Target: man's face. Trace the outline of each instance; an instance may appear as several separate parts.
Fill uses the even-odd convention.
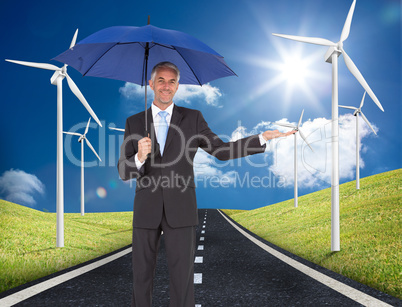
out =
[[[158,69],[156,73],[154,82],[151,80],[149,81],[150,87],[154,92],[155,97],[154,101],[157,106],[167,106],[171,104],[174,96],[178,88],[179,82],[178,84],[176,72],[172,69],[163,67]]]

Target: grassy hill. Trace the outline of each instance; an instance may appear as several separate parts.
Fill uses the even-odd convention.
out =
[[[65,234],[65,248],[56,248],[56,214],[43,212],[8,202],[0,199],[0,292],[64,269],[98,257],[128,245],[132,243],[132,212],[108,213],[88,213],[83,216],[79,214],[64,214]]]
[[[330,248],[331,240],[331,189],[327,189],[299,197],[299,208],[294,208],[293,199],[265,207],[249,211],[229,210],[222,210],[236,221],[259,236],[303,258],[362,283],[399,298],[402,298],[402,227],[401,223],[402,203],[402,169],[392,171],[361,179],[360,190],[356,190],[354,181],[340,185],[340,232],[341,252],[331,252]]]

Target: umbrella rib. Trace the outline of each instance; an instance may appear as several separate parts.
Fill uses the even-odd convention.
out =
[[[99,57],[87,70],[83,75],[83,76],[87,76],[86,75],[94,66],[101,58],[113,48],[117,45],[132,44],[138,44],[142,46],[140,42],[129,42],[125,43],[116,43],[103,53],[102,56]]]
[[[150,49],[156,46],[156,45],[164,47],[169,49],[176,50],[170,45],[169,45],[158,43],[152,41],[150,42],[131,42],[117,43],[115,44],[121,45],[138,44],[142,46],[145,50],[145,46],[142,44],[146,43],[153,44],[148,48]]]
[[[166,48],[178,51],[172,46],[170,45],[163,44],[152,42],[153,44],[150,48],[150,49],[156,46],[156,45]]]
[[[180,51],[173,47],[174,51],[175,49],[176,51],[180,56],[192,72],[195,77],[197,80],[200,86],[202,86],[202,84],[192,68],[188,63],[185,58],[184,58],[180,52]]]
[[[107,52],[117,45],[117,43],[116,43],[112,46],[101,55],[103,56],[98,57],[96,61],[89,67],[83,75],[83,76],[87,76],[86,75],[94,66]]]

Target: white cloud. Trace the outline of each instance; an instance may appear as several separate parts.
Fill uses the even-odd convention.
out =
[[[316,119],[305,122],[300,128],[314,151],[313,153],[299,135],[297,135],[298,161],[298,185],[301,187],[312,187],[331,182],[332,161],[331,144],[331,120],[324,118],[316,118]],[[356,126],[355,122],[356,118],[350,114],[339,116],[339,175],[341,179],[354,179],[356,166],[356,136],[355,132]],[[268,151],[273,154],[273,165],[268,168],[277,176],[281,176],[287,179],[285,185],[289,186],[294,184],[294,137],[280,138],[269,146]],[[366,148],[362,144],[362,139],[373,134],[369,127],[363,121],[359,121],[360,152],[364,152]],[[360,154],[360,167],[364,168],[364,162]],[[287,128],[276,127],[281,131]],[[378,131],[377,127],[373,125],[374,130]],[[282,122],[289,123],[285,118]]]
[[[223,167],[224,163],[220,164],[216,162],[215,158],[203,150],[199,148],[194,158],[193,162],[195,179],[197,183],[203,182],[204,185],[206,185],[212,180],[216,180],[222,182],[222,185],[231,184],[235,183],[237,172],[234,171],[224,172],[218,168]]]
[[[331,160],[331,120],[324,118],[315,118],[315,119],[304,122],[300,129],[313,149],[314,153],[297,133],[297,139],[298,183],[299,187],[309,188],[331,183],[331,173],[332,169]],[[356,167],[356,118],[350,114],[339,116],[339,174],[341,179],[354,179]],[[276,176],[282,179],[284,186],[293,186],[294,182],[294,135],[286,138],[281,138],[270,141],[267,146],[266,151],[267,156],[272,163],[268,169]],[[231,138],[231,142],[254,134],[258,134],[266,130],[272,130],[289,131],[289,129],[278,126],[271,122],[260,122],[250,130],[240,124],[232,133]],[[360,153],[364,153],[366,148],[362,139],[368,136],[374,136],[371,130],[363,120],[359,120],[359,133]],[[219,171],[209,164],[210,169],[206,169],[211,173],[215,172],[219,175]],[[296,125],[298,123],[291,123],[285,118],[278,120],[279,122]],[[364,161],[360,154],[360,167],[364,168]],[[373,124],[373,129],[377,132],[378,128]]]
[[[144,87],[141,86],[133,83],[126,82],[124,86],[120,88],[119,89],[120,94],[126,98],[129,99],[133,99],[140,96],[144,96],[145,95],[145,91]],[[149,98],[152,95],[153,98],[153,93],[148,86],[147,91],[148,92],[147,94]]]
[[[250,134],[258,134],[264,131],[268,130],[272,130],[273,128],[273,124],[270,122],[263,121],[259,123],[252,129]]]
[[[174,101],[188,103],[186,104],[191,104],[191,100],[200,99],[204,100],[207,104],[212,106],[219,107],[219,99],[222,95],[220,89],[212,86],[209,83],[202,86],[194,85],[179,85],[179,88],[175,95]],[[124,97],[128,99],[134,99],[138,97],[144,97],[145,89],[139,85],[131,83],[126,82],[124,86],[119,89],[120,94]],[[153,92],[148,85],[147,93],[147,97],[148,101],[152,101],[154,96]]]
[[[248,133],[246,128],[243,126],[238,126],[234,132],[233,130],[230,141],[233,142],[234,142],[240,139],[247,137],[251,135],[251,133]]]
[[[183,101],[190,104],[192,99],[205,99],[206,103],[213,106],[219,106],[219,99],[222,95],[220,89],[212,86],[209,83],[202,86],[194,85],[179,85],[179,88],[174,98],[179,101]]]
[[[0,194],[5,200],[19,204],[27,205],[32,207],[35,206],[36,202],[32,194],[38,193],[43,195],[45,192],[45,187],[43,183],[34,175],[26,173],[21,170],[14,170],[13,169],[4,172],[0,179]]]

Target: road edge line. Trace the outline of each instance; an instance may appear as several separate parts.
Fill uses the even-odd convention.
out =
[[[0,299],[0,306],[4,307],[8,307],[18,303],[27,299],[33,296],[51,288],[69,280],[99,267],[117,259],[124,256],[132,251],[132,247],[129,248],[89,264],[76,269],[39,283],[27,288]]]
[[[336,291],[365,306],[373,307],[384,306],[392,306],[380,300],[369,295],[332,278],[305,265],[268,246],[262,242],[252,236],[238,226],[232,221],[227,217],[218,209],[218,212],[237,230],[243,235],[257,245],[272,255],[296,269],[305,274]]]

